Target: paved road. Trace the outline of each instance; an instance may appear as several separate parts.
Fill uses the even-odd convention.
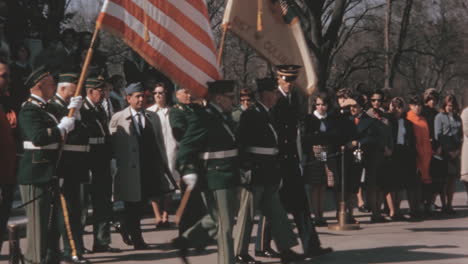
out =
[[[357,218],[361,223],[362,229],[357,231],[340,232],[330,231],[325,227],[318,228],[321,240],[324,246],[331,246],[336,250],[332,254],[300,263],[314,263],[333,264],[337,263],[356,264],[370,263],[383,264],[392,263],[419,264],[459,264],[468,263],[468,209],[466,193],[460,189],[455,196],[455,207],[457,215],[450,217],[437,217],[421,222],[394,222],[382,224],[370,224],[368,215],[358,213]],[[180,264],[181,262],[177,257],[177,253],[169,247],[169,241],[177,235],[176,229],[155,232],[152,219],[146,219],[142,222],[145,240],[152,245],[155,249],[144,251],[135,251],[123,244],[118,234],[114,233],[112,237],[114,246],[121,248],[123,252],[119,254],[93,254],[86,256],[94,263],[125,263]],[[192,264],[216,263],[216,247],[211,245],[203,255],[191,256],[190,260]],[[5,243],[0,258],[0,263],[6,263],[7,245]],[[85,237],[85,243],[88,248],[92,246],[92,237],[88,232]],[[334,222],[333,218],[334,212],[328,211],[325,215],[330,223]],[[258,259],[268,263],[280,263],[276,259]],[[253,243],[250,248],[253,252]],[[21,245],[24,246],[24,238]]]

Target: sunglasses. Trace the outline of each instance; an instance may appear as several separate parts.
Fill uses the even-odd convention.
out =
[[[372,102],[381,102],[384,100],[380,99],[371,99]]]

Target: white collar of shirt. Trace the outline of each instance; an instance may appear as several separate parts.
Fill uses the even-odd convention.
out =
[[[36,99],[45,104],[47,104],[47,102],[41,97],[37,95],[33,94],[31,94],[31,98],[32,97]]]
[[[88,98],[90,97],[86,97],[86,99],[90,105],[94,108],[96,107],[94,103]]]
[[[322,115],[316,110],[312,113],[319,119],[325,119],[327,117],[327,113],[326,113],[323,115]]]
[[[160,112],[161,112],[165,115],[167,115],[169,110],[169,107],[161,107],[155,104],[155,105],[152,106],[146,109],[157,113]]]
[[[282,86],[278,86],[279,91],[283,94],[283,96],[290,98],[289,97],[289,93],[287,93],[280,87]]]
[[[258,101],[259,105],[260,104],[268,113],[270,109],[264,105],[261,101]]]
[[[62,96],[57,93],[56,92],[56,96],[65,102],[67,101],[62,97]]]

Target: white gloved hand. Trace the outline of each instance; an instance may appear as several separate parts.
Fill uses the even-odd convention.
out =
[[[182,178],[183,182],[187,185],[187,189],[189,190],[193,190],[193,188],[194,188],[198,178],[197,174],[193,173],[189,173],[191,174],[184,175]]]
[[[75,118],[73,117],[63,117],[57,127],[61,130],[62,134],[71,132],[74,129],[75,125]]]
[[[83,102],[82,96],[74,96],[76,97],[71,97],[70,102],[68,106],[68,109],[75,108],[77,112],[78,111],[79,111],[82,106]]]
[[[252,171],[250,170],[245,171],[241,170],[241,183],[247,185],[249,185],[251,183],[252,175]]]

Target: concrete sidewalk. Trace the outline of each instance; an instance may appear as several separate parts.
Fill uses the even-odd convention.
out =
[[[334,253],[301,263],[318,263],[331,264],[339,263],[354,264],[373,263],[384,264],[388,263],[453,264],[459,264],[468,263],[468,209],[466,193],[461,188],[455,197],[455,207],[457,214],[450,217],[434,217],[428,220],[420,222],[392,222],[380,224],[369,224],[369,215],[359,213],[356,218],[361,222],[362,230],[342,232],[329,231],[325,226],[318,229],[323,246],[330,246],[334,248]],[[152,245],[155,249],[143,251],[135,251],[130,247],[125,245],[117,233],[112,234],[113,246],[123,249],[123,253],[115,254],[92,254],[85,256],[94,263],[145,263],[178,264],[182,263],[177,257],[177,252],[170,247],[170,240],[178,235],[176,228],[160,231],[154,231],[153,219],[148,218],[142,221],[142,225],[146,242]],[[216,263],[216,246],[211,246],[201,255],[193,255],[189,259],[192,264]],[[0,258],[0,263],[7,263],[8,245],[4,243]],[[85,242],[87,248],[92,248],[92,236],[88,227]],[[325,215],[330,223],[334,223],[334,211],[328,211]],[[266,263],[280,263],[277,259],[258,259]],[[253,256],[253,242],[250,248]],[[24,238],[21,243],[24,249]],[[295,250],[300,251],[299,247]]]

